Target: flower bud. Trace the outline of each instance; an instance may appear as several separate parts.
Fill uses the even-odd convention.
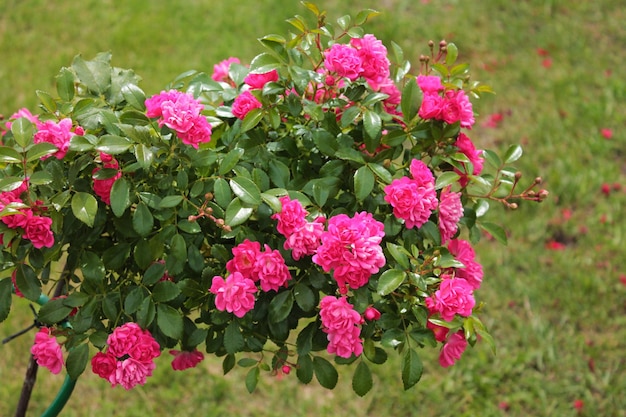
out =
[[[549,192],[547,190],[543,189],[539,191],[538,196],[541,200],[542,199],[546,198],[549,194]]]
[[[371,306],[368,306],[365,311],[364,313],[364,317],[367,321],[371,321],[380,319],[381,315],[381,314],[378,310]]]
[[[537,184],[541,184],[543,181],[541,177],[536,177],[534,181],[536,185]]]
[[[522,172],[518,171],[515,174],[515,178],[518,182],[520,180],[522,176]]]
[[[288,375],[290,373],[291,369],[292,368],[288,365],[284,365],[282,368],[282,372],[286,375]]]

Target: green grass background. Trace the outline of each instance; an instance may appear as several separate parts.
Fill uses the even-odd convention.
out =
[[[427,52],[426,41],[445,39],[458,44],[462,60],[471,62],[473,77],[493,86],[497,93],[474,104],[481,116],[470,135],[479,146],[504,150],[509,144],[522,143],[526,152],[520,163],[527,184],[540,175],[551,197],[540,205],[522,203],[515,213],[493,206],[493,220],[507,222],[508,247],[482,240],[477,249],[485,270],[485,281],[477,297],[486,304],[483,316],[499,347],[495,357],[484,344],[468,350],[454,368],[443,369],[436,363],[437,351],[424,351],[425,375],[416,388],[403,392],[398,359],[376,369],[374,390],[361,399],[350,391],[351,370],[342,371],[337,389],[329,392],[314,383],[303,387],[292,374],[281,379],[265,375],[254,395],[247,393],[240,370],[222,377],[220,359],[208,358],[197,369],[173,373],[166,354],[159,358],[156,373],[144,386],[128,392],[110,386],[87,370],[62,416],[337,416],[626,416],[626,285],[619,280],[626,272],[625,249],[626,165],[626,81],[622,67],[626,56],[626,9],[621,0],[522,0],[513,2],[501,0],[362,0],[318,1],[319,8],[328,10],[329,21],[369,6],[383,12],[365,27],[388,45],[392,39],[402,47],[417,67],[419,54]],[[214,64],[232,55],[248,62],[263,49],[255,39],[270,33],[284,34],[289,27],[284,19],[308,12],[295,0],[234,1],[188,0],[183,1],[101,0],[66,1],[0,0],[0,113],[7,117],[22,106],[36,110],[36,89],[54,92],[54,77],[61,66],[68,66],[76,53],[90,59],[99,51],[112,51],[114,65],[135,70],[143,79],[141,86],[149,94],[157,93],[174,77],[189,68],[211,72]],[[32,343],[32,333],[0,347],[0,416],[13,415]],[[51,401],[64,378],[41,369],[31,402],[30,415],[39,415]],[[26,302],[16,299],[10,319],[0,325],[2,338],[33,322]],[[496,129],[480,125],[496,112],[504,116]],[[565,244],[562,250],[546,250],[549,240]],[[600,191],[603,184],[615,185],[607,196]],[[612,139],[604,139],[599,130],[612,129]],[[584,402],[581,411],[573,407],[576,399]]]

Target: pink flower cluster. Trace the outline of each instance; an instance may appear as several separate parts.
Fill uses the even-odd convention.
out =
[[[459,331],[459,332],[452,334],[444,344],[440,352],[439,358],[439,362],[442,367],[448,367],[454,365],[460,358],[467,347],[468,343],[464,336],[463,331]]]
[[[381,267],[385,265],[386,261],[380,244],[384,235],[384,227],[382,223],[374,219],[371,213],[365,212],[358,212],[352,218],[344,214],[336,215],[329,219],[326,231],[321,234],[321,243],[312,259],[314,263],[320,265],[325,272],[333,271],[333,276],[337,283],[342,294],[346,294],[349,286],[354,289],[359,288],[367,284],[371,275],[377,273]]]
[[[53,154],[57,159],[63,159],[68,151],[71,138],[75,135],[83,136],[84,130],[79,126],[74,129],[72,120],[69,118],[65,118],[57,122],[48,119],[45,122],[37,124],[37,131],[34,136],[34,143],[41,143],[45,142],[50,143],[57,147],[58,151]],[[40,158],[44,160],[52,155],[46,155]]]
[[[441,82],[440,78],[436,76],[429,76],[421,75],[417,77],[418,85],[423,93],[423,99],[418,114],[423,119],[432,119],[441,120],[449,124],[460,122],[460,127],[471,129],[475,122],[473,110],[471,102],[463,90],[446,90]]]
[[[112,386],[122,385],[127,391],[137,385],[143,385],[146,381],[147,377],[152,375],[155,366],[154,359],[160,355],[160,347],[148,330],[143,330],[135,323],[127,323],[114,330],[107,340],[108,346],[104,352],[98,352],[92,359],[91,363],[93,372],[102,378],[108,380]]]
[[[205,116],[201,114],[204,106],[190,94],[177,91],[178,90],[172,90],[168,91],[163,91],[159,94],[153,96],[145,101],[147,117],[158,118],[159,127],[165,125],[176,132],[183,143],[198,149],[200,143],[208,143],[211,139],[212,129]]]
[[[470,243],[461,239],[454,239],[449,242],[448,249],[457,261],[461,262],[464,266],[460,268],[455,268],[454,273],[457,278],[465,279],[474,290],[476,290],[480,288],[483,278],[483,270],[482,265],[475,260],[476,257],[475,252]]]
[[[50,329],[46,327],[42,327],[35,336],[35,340],[33,345],[31,348],[31,352],[38,365],[49,369],[53,374],[57,374],[62,370],[64,363],[61,347],[54,336],[51,334]]]
[[[440,193],[438,224],[441,237],[441,243],[444,244],[454,236],[458,229],[458,221],[462,218],[464,211],[461,201],[461,193],[455,192],[451,192],[451,187],[447,186]]]
[[[225,279],[219,276],[213,276],[212,284],[209,291],[216,296],[215,301],[216,308],[221,311],[226,311],[234,314],[241,319],[247,312],[253,309],[256,300],[255,296],[257,288],[253,280],[246,278],[239,272],[233,272]]]
[[[204,358],[204,354],[196,349],[192,351],[187,351],[169,350],[169,353],[174,356],[174,358],[171,363],[172,368],[177,371],[181,371],[187,369],[196,367]]]
[[[454,277],[448,274],[443,273],[439,289],[432,295],[424,300],[431,314],[439,313],[442,319],[446,321],[452,321],[457,314],[464,317],[470,316],[475,305],[475,300],[473,294],[474,288],[465,279]]]
[[[36,126],[37,130],[42,123],[39,119],[37,115],[33,115],[27,108],[22,108],[18,110],[18,111],[11,115],[5,125],[7,131],[11,129],[12,121],[23,117],[27,119]],[[4,136],[6,134],[6,130],[2,130],[0,135]]]
[[[353,81],[362,76],[370,85],[373,89],[378,90],[381,84],[388,84],[390,72],[390,63],[387,57],[387,48],[373,35],[367,34],[360,38],[352,38],[349,45],[341,44],[334,44],[329,49],[324,52],[324,66],[329,72]]]
[[[325,218],[320,216],[311,222],[306,219],[308,213],[297,199],[293,200],[288,196],[284,196],[280,198],[282,206],[281,212],[272,215],[272,218],[277,220],[277,229],[286,239],[283,247],[288,250],[292,250],[292,255],[293,259],[298,260],[304,256],[313,255],[321,242],[321,236],[324,231],[324,226]]]
[[[103,168],[114,169],[118,172],[112,177],[104,179],[93,179],[93,191],[101,198],[103,202],[109,205],[111,204],[110,193],[114,182],[122,176],[122,172],[119,169],[119,163],[112,156],[101,152],[100,155],[100,159],[103,164]],[[102,169],[99,167],[95,167],[92,172],[92,176]]]
[[[240,60],[236,57],[230,57],[214,65],[214,71],[212,75],[212,79],[219,82],[224,82],[233,83],[229,75],[230,65],[234,63],[236,64],[240,64]]]
[[[6,209],[15,214],[6,214],[0,218],[2,222],[12,229],[21,229],[23,238],[30,240],[35,248],[52,247],[54,244],[54,236],[51,229],[52,219],[48,217],[36,215],[32,208],[25,205],[21,198],[22,194],[28,189],[28,181],[24,180],[20,186],[14,190],[0,193],[0,212]],[[39,210],[44,210],[39,206],[41,202],[37,201],[33,207]]]
[[[459,150],[462,153],[468,158],[472,166],[472,175],[478,175],[482,172],[484,164],[484,159],[482,156],[482,150],[477,150],[474,144],[468,136],[463,133],[460,133],[456,140],[455,145]],[[463,188],[469,182],[467,173],[461,172],[456,169],[455,170],[461,177],[459,181]]]
[[[363,319],[358,312],[355,311],[352,305],[348,303],[346,297],[337,298],[329,295],[323,298],[320,303],[320,316],[323,330],[327,335],[329,343],[327,349],[328,352],[344,358],[350,358],[353,354],[358,357],[363,351],[363,341],[360,337],[361,326]]]

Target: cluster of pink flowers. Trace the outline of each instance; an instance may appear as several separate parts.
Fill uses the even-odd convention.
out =
[[[347,294],[347,285],[354,289],[359,288],[367,284],[371,275],[376,273],[385,265],[386,261],[380,244],[384,235],[384,225],[373,218],[372,214],[367,212],[358,212],[352,218],[344,214],[336,215],[329,219],[326,231],[321,234],[321,244],[312,258],[313,262],[322,267],[325,272],[333,271],[333,276],[337,283],[342,294]]]
[[[417,77],[417,82],[423,94],[423,99],[418,114],[423,119],[430,119],[441,120],[449,124],[460,122],[460,127],[471,129],[475,121],[472,105],[469,99],[463,90],[446,90],[438,76],[429,76],[421,75]]]
[[[25,118],[35,125],[36,128],[38,129],[42,123],[39,119],[37,115],[33,115],[27,108],[22,108],[10,116],[8,120],[5,124],[6,130],[0,131],[3,137],[9,129],[10,130],[12,125],[12,121],[13,121],[19,118]]]
[[[328,295],[323,298],[320,303],[320,316],[323,330],[327,335],[329,343],[327,349],[328,352],[347,359],[353,355],[358,356],[363,352],[363,341],[360,337],[361,326],[363,319],[360,315],[347,300],[346,297],[336,297]]]
[[[230,77],[229,72],[231,64],[240,64],[239,58],[235,57],[230,57],[214,65],[214,71],[212,75],[212,79],[219,82],[226,82],[230,84],[232,83],[232,79]]]
[[[119,163],[111,155],[101,152],[100,155],[100,159],[103,164],[103,168],[114,169],[118,172],[112,177],[104,179],[93,179],[93,191],[101,198],[103,202],[110,206],[111,203],[110,194],[112,186],[117,179],[121,177],[122,173],[119,169]],[[92,176],[102,169],[97,167],[92,170]]]
[[[72,120],[69,118],[65,118],[57,122],[48,119],[44,122],[37,125],[37,131],[34,136],[34,143],[41,143],[45,142],[50,143],[57,147],[58,151],[53,154],[57,159],[63,159],[69,149],[70,141],[74,135],[82,136],[84,134],[84,130],[79,126],[74,129]],[[40,159],[44,160],[52,155],[45,155]]]
[[[282,196],[280,200],[282,207],[281,211],[273,215],[272,218],[277,220],[277,229],[286,239],[283,247],[288,250],[292,250],[292,255],[293,259],[298,260],[304,256],[313,255],[321,242],[321,237],[324,231],[324,227],[325,217],[319,216],[313,221],[307,221],[306,217],[308,213],[297,199],[292,200],[289,196]]]
[[[163,91],[159,94],[153,96],[145,101],[147,117],[158,118],[159,126],[166,126],[175,131],[183,143],[191,146],[197,149],[201,143],[208,143],[211,139],[212,130],[207,118],[200,113],[204,107],[193,95],[175,90]]]
[[[42,327],[35,336],[35,340],[33,345],[31,348],[31,352],[38,365],[49,369],[53,374],[57,374],[62,370],[64,363],[61,347],[54,336],[51,333],[50,329],[46,327]]]
[[[468,343],[464,336],[463,331],[459,331],[451,335],[444,344],[441,349],[439,357],[439,362],[442,367],[448,367],[454,365],[455,362],[460,359],[460,358],[467,347]]]
[[[461,193],[451,191],[451,186],[447,186],[441,191],[439,205],[439,209],[438,224],[441,237],[441,243],[444,244],[454,236],[458,229],[458,223],[464,212],[461,200]]]
[[[474,250],[469,242],[461,239],[454,239],[449,242],[448,249],[455,259],[462,263],[464,266],[460,268],[455,268],[454,273],[457,278],[461,278],[466,280],[474,290],[480,289],[483,277],[483,269],[481,264],[476,261],[476,256]]]
[[[277,70],[273,70],[263,73],[249,73],[244,80],[245,85],[249,88],[237,96],[233,102],[231,110],[234,116],[243,120],[248,113],[253,110],[262,107],[262,104],[252,91],[257,90],[262,90],[265,85],[270,82],[274,82],[278,80],[279,76]]]
[[[13,190],[0,193],[0,211],[7,209],[12,211],[0,218],[2,222],[12,229],[18,229],[22,231],[21,237],[30,240],[35,248],[52,247],[54,244],[54,236],[51,229],[52,219],[48,217],[36,215],[32,208],[24,204],[21,198],[22,194],[28,190],[28,181],[25,179],[19,187]],[[40,207],[41,201],[36,201],[33,207],[37,210],[44,210],[44,208]]]
[[[464,317],[470,316],[475,305],[475,300],[473,294],[474,289],[466,279],[455,277],[449,274],[442,274],[440,286],[438,290],[432,295],[424,300],[431,314],[439,313],[442,319],[446,321],[452,321],[457,314]]]
[[[213,276],[212,284],[209,291],[215,295],[215,304],[217,309],[221,311],[226,311],[240,318],[244,316],[249,311],[253,309],[256,300],[255,295],[258,291],[254,281],[245,277],[239,272],[233,272],[225,279],[219,276]]]
[[[196,349],[192,351],[169,350],[169,353],[174,356],[174,358],[171,363],[172,368],[177,371],[181,371],[187,369],[196,367],[204,358],[204,354]]]
[[[155,366],[154,359],[160,355],[160,347],[148,330],[143,330],[135,323],[127,323],[114,330],[107,340],[108,346],[104,352],[98,352],[91,360],[92,369],[94,373],[109,381],[113,387],[119,384],[128,390],[137,385],[143,385],[146,381],[147,377],[152,375]]]

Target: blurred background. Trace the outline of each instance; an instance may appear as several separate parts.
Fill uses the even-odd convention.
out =
[[[254,395],[247,393],[243,380],[246,370],[235,370],[223,377],[220,358],[208,358],[196,369],[173,373],[166,351],[159,360],[154,376],[143,386],[128,392],[111,386],[86,370],[62,416],[189,416],[340,416],[626,416],[626,219],[626,76],[622,67],[626,57],[626,8],[621,0],[522,0],[514,2],[499,0],[321,0],[314,3],[328,12],[328,22],[368,7],[382,12],[364,27],[388,45],[395,41],[417,68],[429,40],[454,42],[460,50],[460,60],[471,63],[472,78],[492,86],[497,93],[473,103],[480,116],[469,135],[478,146],[504,151],[510,144],[521,144],[526,152],[517,165],[524,172],[523,185],[540,175],[551,195],[542,205],[522,204],[514,213],[492,203],[491,219],[505,224],[510,243],[506,247],[484,238],[476,248],[486,276],[476,297],[485,304],[481,316],[497,341],[497,355],[480,342],[452,368],[440,368],[435,349],[422,352],[426,372],[417,387],[403,392],[399,360],[392,354],[389,364],[375,368],[375,388],[362,399],[350,390],[351,369],[344,370],[335,391],[327,391],[316,384],[300,385],[294,375],[263,377]],[[285,35],[291,26],[284,21],[296,14],[308,16],[308,11],[297,0],[189,0],[174,2],[163,0],[92,0],[57,2],[38,0],[0,0],[0,113],[6,118],[24,106],[37,113],[36,89],[55,93],[54,76],[78,54],[90,60],[100,51],[112,51],[114,66],[135,70],[147,95],[155,94],[180,73],[190,69],[212,72],[214,64],[233,55],[247,63],[264,49],[256,39],[271,33]],[[0,346],[0,417],[14,414],[34,332]],[[39,415],[48,406],[64,379],[41,370],[31,401],[31,415]],[[15,300],[10,319],[0,325],[1,338],[30,325],[33,318],[25,300]]]

